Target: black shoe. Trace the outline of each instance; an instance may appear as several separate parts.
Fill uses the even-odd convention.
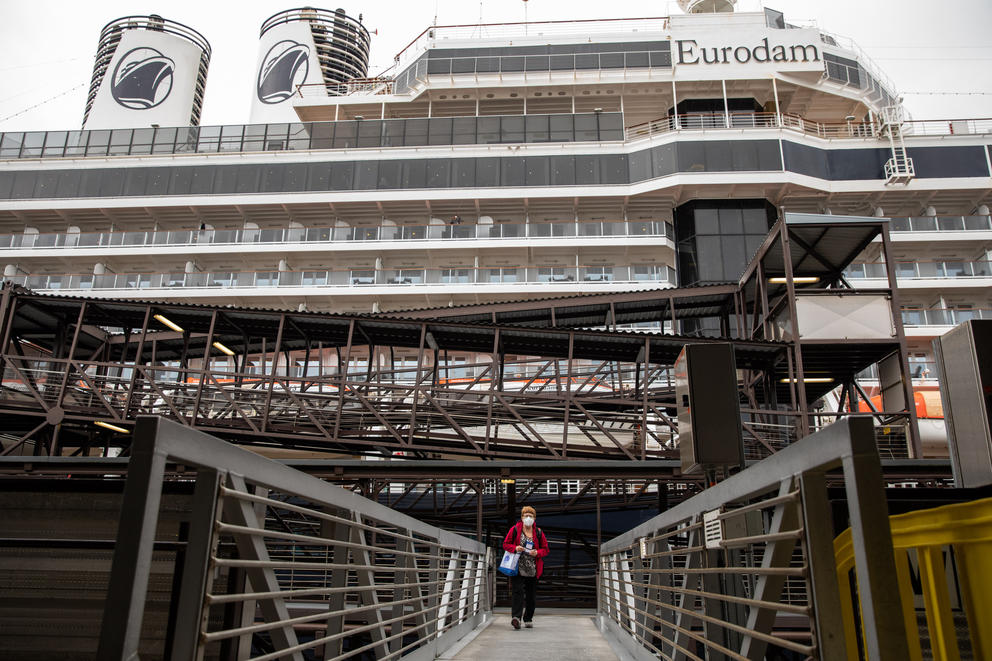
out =
[[[511,623],[514,629],[519,630],[520,628],[520,622],[519,618],[515,617],[511,618]]]

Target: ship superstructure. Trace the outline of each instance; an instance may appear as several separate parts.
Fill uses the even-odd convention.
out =
[[[174,126],[3,134],[0,140],[0,258],[4,278],[39,292],[302,310],[366,313],[721,283],[736,280],[782,211],[887,217],[910,359],[920,389],[917,408],[937,405],[930,340],[961,320],[992,315],[992,170],[989,145],[992,120],[908,120],[895,87],[852,42],[814,27],[792,25],[777,11],[703,13],[657,18],[429,27],[401,52],[388,75],[364,79],[362,65],[339,81],[293,84],[284,90],[298,121],[230,126]],[[841,275],[854,287],[875,287],[886,275],[880,237]],[[638,329],[718,335],[707,326],[650,321]],[[318,14],[328,21],[340,20],[360,46],[368,32],[342,12]],[[285,50],[286,66],[304,63]],[[299,24],[307,9],[287,14]],[[806,246],[815,261],[818,244]]]

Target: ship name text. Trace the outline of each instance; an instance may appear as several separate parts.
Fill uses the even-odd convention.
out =
[[[820,55],[816,46],[811,44],[786,46],[782,45],[771,46],[766,36],[759,45],[752,47],[744,46],[700,47],[697,41],[691,39],[677,40],[678,63],[687,65],[696,64],[715,64],[736,62],[743,64],[751,62],[763,63],[774,62],[820,62]]]

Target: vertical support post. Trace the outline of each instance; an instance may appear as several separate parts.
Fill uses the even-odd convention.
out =
[[[730,124],[729,105],[727,97],[726,82],[725,80],[721,80],[723,100],[725,116],[725,127],[730,128]]]
[[[840,597],[833,543],[833,518],[827,495],[827,487],[824,473],[820,471],[809,471],[799,477],[802,502],[802,519],[805,538],[811,597],[808,602],[813,605],[814,639],[820,658],[825,659],[844,658],[846,654]]]
[[[268,428],[270,406],[276,377],[278,370],[279,355],[281,348],[286,319],[286,314],[280,314],[276,340],[273,349],[273,358],[271,372],[267,375],[269,380],[268,388],[263,415],[261,428],[264,433]],[[212,342],[213,320],[211,326],[211,335],[207,342]],[[209,352],[210,344],[208,344],[206,351]],[[263,353],[262,359],[264,362],[265,356]]]
[[[908,440],[910,445],[909,449],[911,458],[918,459],[923,457],[916,412],[914,393],[911,374],[908,367],[908,350],[902,318],[898,287],[894,264],[891,259],[891,246],[888,222],[882,224],[881,232],[890,297],[891,312],[897,339],[899,343],[900,359],[900,371],[908,416],[909,426]]]
[[[187,545],[179,594],[175,597],[178,604],[177,615],[171,659],[177,661],[200,658],[198,647],[199,637],[204,625],[204,596],[210,576],[211,557],[216,541],[213,527],[216,520],[221,474],[214,468],[199,468],[193,494],[189,541]]]
[[[899,592],[893,587],[898,585],[898,581],[879,456],[875,444],[873,423],[871,417],[853,417],[835,424],[846,422],[849,427],[853,452],[842,460],[849,511],[862,617],[864,642],[867,658],[873,661],[894,661],[909,658]]]
[[[97,655],[101,659],[133,659],[137,658],[159,509],[166,458],[165,454],[157,449],[158,419],[142,417],[136,423],[129,468],[124,490],[116,544],[114,550]]]
[[[795,379],[801,425],[799,437],[804,437],[810,433],[810,427],[809,410],[804,380],[804,370],[796,302],[796,294],[791,256],[791,244],[789,239],[787,223],[783,214],[779,222],[779,228],[783,254],[783,261],[786,280],[787,294],[787,301],[793,333],[792,341],[795,357]]]
[[[773,94],[775,101],[777,126],[781,128],[782,126],[782,116],[778,92],[777,83],[777,79],[773,74],[772,78]]]

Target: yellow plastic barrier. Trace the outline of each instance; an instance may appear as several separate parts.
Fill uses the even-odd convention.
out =
[[[953,547],[963,608],[967,620],[974,659],[992,659],[992,498],[891,516],[890,520],[902,609],[907,632],[911,661],[922,661],[922,655],[911,583],[908,551],[915,549],[918,559],[927,624],[934,661],[961,661],[952,618],[944,561],[944,547]],[[851,589],[850,573],[855,566],[851,532],[848,528],[835,539],[834,544],[848,659],[858,659],[858,644],[854,613],[854,596]]]

